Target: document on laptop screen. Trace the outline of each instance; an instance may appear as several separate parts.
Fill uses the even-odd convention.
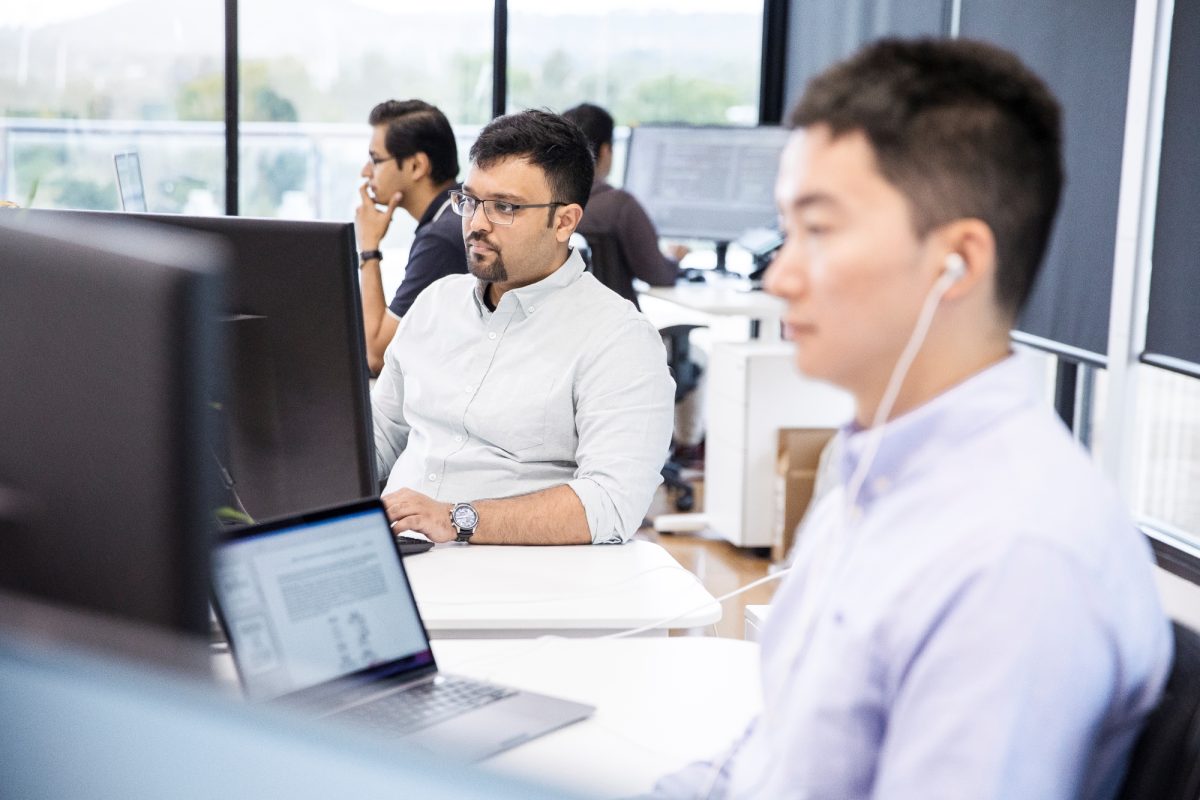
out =
[[[214,555],[214,582],[247,696],[253,700],[269,699],[423,651],[428,647],[417,613],[411,601],[389,531],[377,510],[279,530],[222,545]]]

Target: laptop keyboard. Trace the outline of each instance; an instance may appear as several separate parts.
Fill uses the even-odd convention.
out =
[[[403,734],[423,728],[457,715],[515,694],[515,690],[451,677],[443,677],[439,680],[427,682],[338,713],[338,717],[352,720],[395,733]]]

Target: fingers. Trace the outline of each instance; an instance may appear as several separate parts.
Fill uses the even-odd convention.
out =
[[[407,531],[413,531],[423,534],[432,541],[438,543],[449,542],[454,536],[452,532],[447,532],[444,527],[425,513],[413,513],[391,522],[392,533],[397,534]]]
[[[387,205],[387,215],[390,219],[401,201],[403,196],[401,192],[396,192],[389,201]]]
[[[399,521],[406,517],[419,512],[419,495],[409,489],[402,489],[398,491],[381,497],[383,503],[389,519],[395,521]]]
[[[419,514],[412,514],[393,521],[390,526],[393,532],[398,534],[407,531],[423,532],[427,522],[426,518]]]
[[[359,190],[360,198],[364,204],[370,203],[372,202],[368,193],[367,188],[367,182],[360,183]]]
[[[385,495],[381,498],[394,533],[405,531],[418,531],[437,543],[453,540],[455,533],[449,523],[449,516],[446,504],[442,504],[419,492],[407,488]]]

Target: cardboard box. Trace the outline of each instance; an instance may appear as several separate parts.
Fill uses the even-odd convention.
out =
[[[829,428],[791,428],[779,430],[776,467],[775,508],[771,553],[773,561],[785,560],[793,544],[795,533],[814,494],[821,454],[837,430]]]

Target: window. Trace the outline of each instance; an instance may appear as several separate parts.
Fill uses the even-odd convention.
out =
[[[1137,367],[1137,412],[1135,421],[1133,506],[1138,515],[1180,531],[1187,531],[1193,538],[1200,534],[1200,380],[1187,376],[1148,366]]]
[[[350,221],[359,202],[358,188],[369,141],[368,112],[385,99],[420,98],[441,107],[453,124],[465,126],[464,134],[490,119],[492,99],[492,45],[493,5],[491,0],[462,0],[444,10],[384,0],[323,0],[306,6],[303,15],[285,0],[244,0],[239,4],[240,112],[240,214]],[[392,252],[407,246],[404,237],[388,235]],[[410,235],[414,224],[401,213],[395,218]]]
[[[242,215],[351,221],[360,201],[359,188],[371,134],[367,119],[372,108],[382,100],[420,98],[440,107],[459,133],[460,163],[465,164],[467,149],[480,125],[490,119],[492,104],[492,50],[494,9],[492,0],[462,0],[444,8],[383,0],[320,0],[305,6],[303,15],[285,0],[243,0],[239,3],[240,115],[239,146],[239,211]],[[381,247],[385,254],[382,270],[385,297],[390,299],[401,281],[416,222],[402,210],[397,212]]]
[[[752,125],[757,123],[762,31],[762,5],[734,0],[598,0],[585,6],[552,3],[547,0],[509,0],[508,108],[548,107],[558,112],[585,100],[606,107],[620,125],[660,122]]]
[[[112,156],[116,151],[139,150],[149,210],[220,214],[224,206],[223,7],[219,4],[165,4],[146,6],[103,0],[64,0],[49,4],[9,4],[0,23],[0,197],[33,208],[117,209],[119,205]],[[207,81],[216,83],[215,93],[201,91]]]

